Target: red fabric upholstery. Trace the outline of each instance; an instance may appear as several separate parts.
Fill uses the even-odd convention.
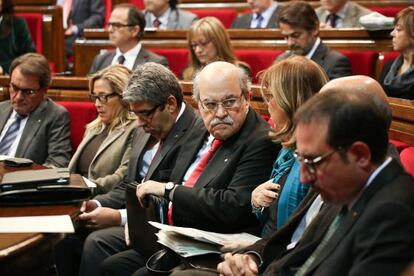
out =
[[[409,148],[405,148],[400,154],[400,158],[403,165],[407,172],[413,176],[414,176],[414,147],[407,147]]]
[[[42,31],[43,16],[42,14],[34,13],[18,13],[15,15],[25,19],[27,23],[31,36],[36,48],[37,53],[42,53],[42,46],[43,40]]]
[[[380,59],[379,62],[379,68],[381,72],[383,67],[387,62],[388,62],[397,58],[400,53],[395,51],[390,51],[392,52],[387,52],[383,54],[383,59]]]
[[[56,102],[68,110],[70,114],[71,124],[71,138],[72,148],[74,152],[81,141],[83,137],[86,125],[92,121],[97,117],[97,112],[94,103],[90,102],[69,102],[62,101]]]
[[[110,16],[112,11],[112,0],[105,0],[105,24],[106,26],[109,21]]]
[[[378,52],[374,51],[347,50],[339,50],[343,55],[347,56],[350,61],[352,69],[352,75],[365,75],[375,77],[375,71],[376,63],[378,59]]]
[[[163,56],[167,58],[169,62],[169,67],[172,72],[178,77],[179,77],[186,66],[187,66],[188,62],[188,58],[189,54],[188,49],[183,48],[179,48],[165,49],[153,48],[155,49],[149,49],[153,52]]]
[[[226,28],[230,28],[232,23],[237,16],[238,14],[236,10],[232,9],[191,9],[189,11],[195,14],[200,18],[206,17],[209,16],[213,16],[219,19],[223,24]]]
[[[259,72],[271,66],[276,57],[284,51],[278,50],[264,50],[246,49],[241,50],[235,50],[238,59],[247,63],[250,65],[252,73],[252,83],[258,83],[257,75]]]
[[[371,7],[370,10],[375,11],[389,17],[395,17],[395,16],[398,12],[404,8],[403,6],[389,6],[385,7]]]
[[[389,139],[389,143],[393,145],[397,148],[398,152],[400,152],[404,149],[408,147],[410,147],[410,145],[408,144],[397,140]]]
[[[139,9],[144,10],[145,8],[143,1],[144,0],[130,0],[129,2],[133,4],[139,8]]]

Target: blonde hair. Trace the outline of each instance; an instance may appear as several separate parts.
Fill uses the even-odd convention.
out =
[[[122,93],[125,88],[131,74],[132,73],[129,69],[122,65],[112,65],[101,70],[97,72],[89,77],[89,93],[93,92],[94,85],[97,80],[104,80],[108,83],[111,88],[111,90],[119,95],[119,101],[121,101],[122,106],[121,110],[117,116],[111,123],[109,127],[111,132],[115,127],[126,125],[132,121],[136,119],[136,115],[129,111],[127,104],[122,101]],[[98,129],[102,130],[105,128],[105,124],[101,120],[99,116],[96,119],[87,125],[86,129]]]
[[[276,103],[283,111],[287,119],[286,125],[278,131],[272,128],[269,135],[274,142],[282,142],[283,147],[295,147],[296,140],[294,136],[295,126],[293,122],[293,118],[296,111],[301,105],[315,94],[328,82],[328,78],[324,70],[317,64],[311,60],[301,56],[294,56],[276,63],[261,73],[261,89],[262,97],[266,100],[265,93],[271,94]]]
[[[183,75],[183,80],[192,80],[195,74],[203,68],[206,64],[201,64],[196,56],[194,51],[191,46],[193,37],[200,33],[205,39],[211,42],[216,49],[217,53],[216,61],[225,61],[234,64],[239,63],[236,57],[228,34],[224,26],[217,18],[213,17],[204,17],[193,24],[189,30],[187,37],[188,47],[190,51],[190,66],[184,70]]]

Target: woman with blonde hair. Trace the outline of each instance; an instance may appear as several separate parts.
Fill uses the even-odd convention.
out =
[[[113,65],[96,73],[90,77],[89,84],[89,93],[91,100],[95,102],[98,114],[96,119],[87,125],[84,137],[69,164],[69,168],[72,173],[79,173],[96,184],[95,194],[105,193],[112,189],[112,187],[121,182],[127,171],[132,139],[136,126],[135,122],[136,116],[129,111],[127,104],[122,101],[122,94],[132,71],[121,65]]]
[[[246,71],[247,75],[251,76],[251,73],[249,65],[237,59],[231,44],[229,36],[223,24],[215,17],[204,17],[193,24],[188,32],[187,38],[190,55],[190,65],[183,71],[182,76],[184,80],[192,80],[197,72],[202,69],[206,65],[215,61],[225,61],[237,65]]]

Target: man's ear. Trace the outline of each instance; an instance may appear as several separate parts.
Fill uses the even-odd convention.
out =
[[[369,167],[372,163],[371,156],[371,152],[369,147],[366,143],[358,141],[356,142],[355,142],[349,147],[348,152],[353,156],[351,157],[355,159],[355,162],[359,164],[361,168],[362,167],[365,168]]]
[[[137,25],[132,27],[133,29],[132,31],[134,36],[139,37],[139,32],[140,34],[141,28]]]
[[[167,107],[166,107],[170,113],[173,113],[179,109],[178,104],[176,98],[174,96],[170,95],[167,99]]]

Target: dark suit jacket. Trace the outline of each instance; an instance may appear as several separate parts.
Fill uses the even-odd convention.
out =
[[[198,20],[198,16],[190,12],[180,9],[173,9],[170,13],[168,20],[167,27],[165,28],[170,29],[189,29],[194,22]],[[146,27],[152,28],[151,27],[153,26],[153,22],[151,22],[151,13],[147,12],[145,13]]]
[[[83,32],[84,28],[99,28],[103,27],[104,23],[105,11],[105,5],[103,0],[72,0],[72,4],[70,16],[70,21],[71,19],[73,25],[76,25],[79,29],[81,35]]]
[[[321,42],[314,53],[311,59],[320,65],[325,71],[330,79],[333,79],[341,77],[348,76],[352,74],[351,67],[350,63],[347,57],[334,50],[329,48],[322,42]],[[277,61],[283,60],[287,58],[293,54],[289,51],[287,51],[276,58]]]
[[[15,156],[31,159],[36,163],[45,165],[46,166],[67,167],[71,156],[70,125],[70,120],[68,111],[63,107],[54,103],[51,99],[46,98],[29,116],[17,148]],[[0,103],[0,131],[2,131],[12,111],[11,102],[8,100]]]
[[[231,28],[236,29],[249,29],[253,17],[253,13],[248,13],[250,14],[241,15],[236,18],[233,22]],[[277,28],[279,27],[278,20],[278,16],[279,6],[278,6],[273,13],[267,25],[266,24],[266,28]]]
[[[191,129],[195,121],[196,116],[191,106],[187,103],[185,111],[173,127],[163,144],[161,151],[152,162],[147,174],[146,179],[163,180],[163,181],[169,178],[177,153],[182,145],[181,141],[183,140],[188,129]],[[135,182],[133,181],[141,182],[141,177],[139,176],[140,166],[139,162],[140,162],[145,151],[147,142],[150,138],[150,134],[144,132],[143,128],[138,128],[135,135],[132,143],[132,147],[127,175],[123,181],[108,193],[94,198],[102,204],[102,206],[117,209],[125,208],[125,191],[128,183]]]
[[[178,226],[191,227],[220,232],[239,232],[258,225],[258,221],[251,211],[250,196],[253,189],[258,185],[268,180],[275,159],[281,146],[271,142],[268,136],[268,124],[251,108],[247,115],[245,123],[239,131],[223,143],[209,162],[193,188],[179,186],[175,189],[173,197],[173,223]],[[176,183],[182,183],[184,176],[203,144],[208,133],[205,129],[195,128],[182,151],[175,167],[172,172],[170,180]],[[200,119],[199,124],[204,124]]]
[[[168,60],[164,57],[151,52],[147,50],[142,47],[138,55],[135,60],[133,68],[134,69],[139,65],[148,62],[153,62],[161,64],[167,67],[168,67]],[[111,65],[111,63],[116,54],[115,50],[110,52],[104,53],[96,56],[90,69],[89,74],[92,74]]]
[[[411,176],[406,173],[397,161],[393,160],[377,176],[348,213],[328,242],[322,253],[318,256],[306,275],[397,275],[414,259],[414,238],[412,234],[414,230],[414,181]],[[257,243],[249,249],[260,251],[264,259],[264,275],[290,275],[296,271],[314,250],[322,239],[323,235],[335,216],[339,211],[339,207],[329,206],[325,211],[330,215],[325,215],[323,219],[315,219],[304,234],[301,241],[294,250],[281,257],[280,239],[283,228],[272,237],[266,245]]]

